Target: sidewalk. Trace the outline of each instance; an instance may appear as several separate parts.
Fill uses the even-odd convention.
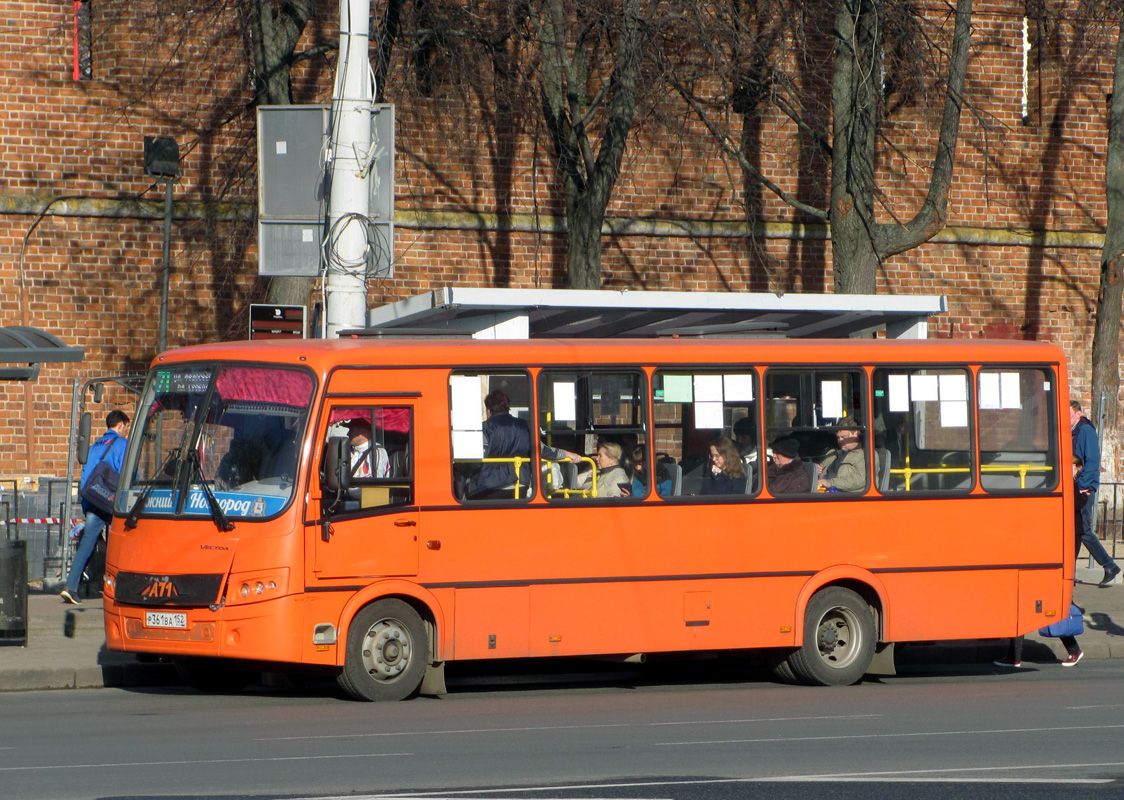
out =
[[[180,682],[172,665],[162,662],[142,662],[132,655],[112,652],[105,647],[101,597],[88,598],[79,606],[65,604],[57,594],[37,592],[28,595],[28,635],[26,647],[0,641],[0,691],[8,691],[115,686],[176,685]],[[1124,585],[1117,584],[1104,590],[1093,584],[1077,584],[1074,595],[1076,602],[1085,609],[1086,631],[1078,639],[1087,659],[1124,658]],[[987,663],[1006,654],[1006,641],[951,641],[932,645],[907,645],[897,648],[898,664],[958,664]],[[1057,664],[1066,654],[1058,640],[1028,635],[1023,657],[1027,664]],[[1103,570],[1078,566],[1077,578],[1091,583],[1100,579]]]
[[[134,655],[110,652],[105,645],[102,601],[100,596],[86,599],[78,606],[64,603],[57,593],[34,592],[28,594],[28,625],[26,645],[22,646],[0,640],[0,691],[8,691],[115,686],[160,685],[179,682],[174,669],[169,663],[141,663]]]

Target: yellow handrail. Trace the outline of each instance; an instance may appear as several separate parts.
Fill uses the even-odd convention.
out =
[[[548,497],[561,497],[568,500],[571,496],[590,497],[597,498],[597,481],[598,477],[597,466],[593,459],[587,456],[582,456],[581,462],[589,463],[591,467],[591,485],[590,489],[572,489],[567,487],[563,487],[551,490]],[[571,459],[550,460],[552,459],[543,459],[543,464],[555,464],[568,463]]]
[[[979,466],[981,473],[1015,473],[1019,475],[1021,489],[1026,489],[1026,477],[1029,472],[1052,472],[1054,468],[1049,465],[1036,465],[1023,463],[1010,465],[988,464]],[[910,491],[912,475],[931,474],[962,474],[971,472],[971,467],[951,467],[913,468],[907,465],[903,468],[890,469],[890,474],[905,476],[905,491]]]
[[[475,459],[457,458],[452,459],[454,464],[460,463],[475,464],[508,463],[512,464],[515,471],[514,494],[514,499],[520,499],[520,485],[519,476],[522,465],[526,463],[530,464],[532,460],[530,456],[515,456],[513,457],[496,457]]]

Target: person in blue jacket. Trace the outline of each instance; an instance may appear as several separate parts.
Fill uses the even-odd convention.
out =
[[[1095,561],[1104,568],[1104,575],[1100,583],[1102,587],[1110,585],[1122,570],[1101,544],[1094,530],[1097,492],[1099,488],[1100,466],[1100,453],[1099,440],[1096,429],[1084,414],[1079,401],[1070,400],[1070,415],[1073,455],[1080,460],[1081,466],[1075,478],[1075,489],[1082,497],[1084,504],[1081,508],[1079,520],[1081,527],[1079,533],[1081,541]]]
[[[72,604],[81,604],[78,591],[80,582],[88,562],[95,549],[102,531],[110,521],[109,517],[82,498],[81,504],[85,517],[85,523],[79,544],[67,576],[65,588],[61,592],[62,600]],[[104,459],[119,473],[122,467],[126,444],[126,433],[130,419],[121,411],[116,409],[109,412],[106,419],[107,432],[90,447],[81,475],[80,487],[84,487],[98,463]]]

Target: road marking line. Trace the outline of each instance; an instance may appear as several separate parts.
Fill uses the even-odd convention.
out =
[[[576,730],[704,725],[740,724],[861,719],[879,718],[883,715],[867,714],[847,715],[739,719],[725,720],[673,721],[637,724],[631,723],[611,723],[591,725],[540,726],[475,729],[455,729],[428,731],[383,732],[258,738],[253,741],[305,741],[310,740],[438,735],[476,735],[484,733],[550,731],[565,730]]]
[[[450,790],[441,792],[411,792],[362,795],[313,796],[288,800],[394,800],[401,799],[418,800],[495,794],[509,797],[518,793],[535,794],[536,800],[548,800],[534,793],[548,792],[634,788],[688,786],[725,785],[793,781],[812,781],[811,776],[782,776],[771,778],[741,778],[608,783],[517,787],[506,789],[502,788]],[[978,782],[1029,783],[1039,784],[1102,783],[1113,783],[1112,779],[1022,779],[1006,776]],[[1117,767],[1124,766],[1124,762],[1098,764],[1034,765],[1033,769],[1084,768]],[[978,771],[985,769],[999,770],[1024,769],[1024,767],[993,767],[938,770],[916,770],[917,773]],[[939,779],[934,778],[923,782],[969,782],[963,779]],[[831,780],[834,776],[815,776],[822,780]],[[865,773],[873,777],[891,773]],[[857,773],[852,776],[858,781],[863,776]],[[897,782],[909,782],[904,777]]]
[[[270,762],[356,758],[399,757],[412,757],[414,753],[363,753],[361,754],[345,754],[313,756],[262,757],[234,759],[208,759],[165,761],[72,764],[68,763],[32,766],[0,766],[0,772],[49,770],[54,769],[126,768],[131,767],[218,764],[259,763]]]
[[[895,738],[996,734],[1007,735],[1025,733],[1058,732],[1096,730],[1107,730],[1124,728],[1124,724],[1096,726],[1067,726],[1035,728],[969,730],[864,734],[796,737],[782,737],[742,739],[666,742],[653,744],[658,747],[674,747],[727,744],[769,743],[781,743],[803,741],[866,739]]]

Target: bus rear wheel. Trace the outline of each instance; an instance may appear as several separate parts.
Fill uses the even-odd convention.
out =
[[[870,667],[875,647],[875,634],[873,617],[869,606],[857,593],[844,587],[834,586],[820,591],[811,598],[806,609],[803,645],[788,656],[787,665],[800,681],[811,685],[839,686],[850,685],[859,681]]]
[[[349,627],[343,671],[338,678],[339,686],[352,698],[370,701],[398,701],[412,696],[419,689],[428,661],[428,643],[424,624],[418,612],[406,602],[396,599],[384,599],[367,606],[358,612]]]

